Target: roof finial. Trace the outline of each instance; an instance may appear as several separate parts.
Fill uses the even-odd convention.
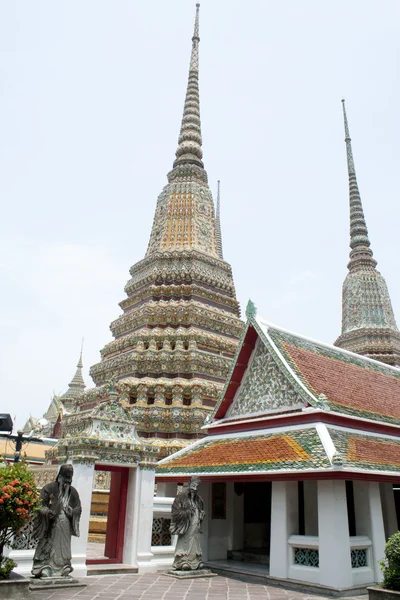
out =
[[[256,306],[251,299],[249,299],[247,304],[245,313],[248,320],[249,319],[255,319],[257,314],[257,310]]]
[[[221,226],[220,219],[220,179],[217,182],[217,200],[216,204],[215,225],[215,238],[217,251],[220,258],[223,259],[222,240]]]
[[[184,177],[188,175],[187,171],[195,171],[197,178],[207,183],[207,177],[202,160],[202,144],[200,114],[199,89],[199,84],[198,80],[199,74],[199,9],[200,5],[196,3],[196,13],[192,43],[188,83],[180,133],[178,140],[178,147],[176,153],[176,158],[173,165],[173,169],[168,176],[170,182],[174,180],[178,177]],[[185,167],[183,170],[176,167]]]
[[[350,261],[348,265],[349,270],[353,270],[362,266],[368,266],[375,268],[377,263],[370,248],[370,243],[359,190],[356,176],[350,136],[344,99],[342,99],[345,133],[345,139],[347,155],[347,161],[349,180],[350,222],[350,245],[351,249],[350,256]]]

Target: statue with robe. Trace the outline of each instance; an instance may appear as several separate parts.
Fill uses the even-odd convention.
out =
[[[34,555],[32,573],[35,578],[46,578],[51,577],[56,578],[69,576],[73,569],[71,563],[71,535],[79,537],[79,523],[82,510],[79,495],[76,489],[72,486],[73,466],[69,464],[61,465],[56,481],[46,484],[41,491],[42,506],[34,520],[33,534],[39,541]]]
[[[173,503],[172,508],[170,532],[178,537],[173,566],[173,570],[178,571],[187,571],[203,569],[202,551],[200,545],[200,534],[202,531],[202,523],[205,516],[203,499],[198,495],[197,489],[201,479],[194,475],[189,482],[189,486],[176,497]]]

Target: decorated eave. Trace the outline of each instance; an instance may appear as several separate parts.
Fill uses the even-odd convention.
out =
[[[394,436],[384,436],[364,433],[357,430],[334,426],[328,426],[320,423],[259,431],[210,436],[159,462],[156,469],[157,481],[186,481],[194,474],[200,475],[203,481],[225,481],[323,479],[357,479],[400,483],[400,440]]]
[[[65,462],[70,459],[76,462],[95,462],[105,464],[139,464],[145,466],[153,467],[158,455],[159,450],[149,445],[137,435],[134,421],[127,407],[114,395],[113,399],[97,405],[91,410],[79,412],[66,416],[62,425],[62,437],[52,449],[46,453],[46,458],[52,461]]]

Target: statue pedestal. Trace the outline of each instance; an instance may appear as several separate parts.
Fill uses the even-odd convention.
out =
[[[162,574],[164,575],[180,579],[188,579],[210,577],[216,577],[218,574],[214,573],[209,569],[203,568],[205,569],[187,570],[171,570]]]
[[[36,578],[31,578],[29,588],[31,591],[42,590],[49,590],[56,589],[77,587],[82,588],[87,586],[78,580],[68,576],[66,577],[58,577]]]

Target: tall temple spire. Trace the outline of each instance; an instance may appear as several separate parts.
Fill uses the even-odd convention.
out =
[[[187,166],[196,167],[199,169],[192,169],[201,180],[207,182],[207,176],[204,170],[204,165],[202,161],[203,154],[201,146],[202,146],[199,91],[199,10],[200,4],[196,4],[196,12],[189,71],[188,83],[180,132],[178,140],[178,146],[172,172],[168,176],[170,182],[182,173],[178,167]]]
[[[350,220],[350,248],[351,246],[350,261],[348,267],[350,271],[364,266],[376,267],[377,263],[370,248],[370,243],[359,190],[356,175],[355,169],[348,123],[345,105],[345,101],[343,98],[342,102],[344,121],[346,150],[349,181]]]
[[[217,182],[217,200],[216,204],[215,225],[215,236],[217,249],[219,257],[223,260],[222,237],[221,229],[220,214],[220,179]]]
[[[344,99],[342,101],[349,182],[350,228],[350,260],[348,264],[349,272],[343,284],[342,317],[342,333],[336,341],[335,345],[392,365],[400,365],[400,333],[397,327],[386,282],[380,273],[376,269],[377,263],[373,256],[371,248],[356,175],[346,110]]]

